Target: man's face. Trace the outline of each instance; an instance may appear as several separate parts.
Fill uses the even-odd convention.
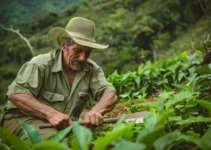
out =
[[[74,44],[70,46],[65,46],[64,57],[66,59],[68,66],[72,69],[76,71],[79,71],[83,69],[84,65],[84,64],[87,60],[92,50],[92,49],[87,47],[76,44]]]

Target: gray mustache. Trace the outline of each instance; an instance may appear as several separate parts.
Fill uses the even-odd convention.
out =
[[[72,59],[72,62],[77,62],[81,64],[83,64],[85,63],[78,59]]]

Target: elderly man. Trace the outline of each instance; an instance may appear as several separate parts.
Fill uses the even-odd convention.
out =
[[[48,34],[48,39],[61,41],[61,49],[45,54],[34,57],[32,60],[24,64],[21,68],[16,78],[10,86],[9,86],[7,94],[9,101],[8,107],[4,116],[2,125],[10,131],[18,136],[22,136],[23,133],[19,125],[19,120],[29,123],[38,128],[41,125],[49,122],[56,128],[44,129],[40,129],[41,134],[46,138],[72,124],[74,120],[78,120],[79,116],[88,100],[93,99],[99,102],[88,112],[84,116],[87,125],[98,125],[102,124],[102,115],[114,107],[117,100],[114,87],[109,83],[107,81],[101,68],[94,62],[88,58],[93,49],[105,49],[107,46],[95,43],[95,24],[90,20],[79,17],[75,17],[70,20],[65,29],[57,27],[51,29]]]

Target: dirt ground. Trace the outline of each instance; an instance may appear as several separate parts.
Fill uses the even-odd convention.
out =
[[[110,111],[105,114],[104,117],[105,118],[110,118],[117,117],[121,115],[126,113],[126,110],[131,108],[131,104],[128,102],[124,102],[122,103],[117,103],[115,107]],[[134,99],[133,102],[135,104],[143,103],[144,102],[155,101],[155,99],[151,98],[144,100],[140,100]],[[87,111],[89,111],[88,109],[84,109],[80,116],[80,120],[81,118],[83,121],[84,115]]]

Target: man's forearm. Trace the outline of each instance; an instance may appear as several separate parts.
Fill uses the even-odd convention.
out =
[[[100,103],[98,103],[91,109],[97,111],[103,115],[114,107],[117,101],[117,97],[115,93],[114,92],[109,90],[105,90],[99,102]]]
[[[51,112],[56,111],[55,109],[51,108],[51,107],[44,104],[39,101],[33,96],[29,94],[13,94],[8,96],[8,99],[12,102],[21,110],[25,112],[30,113],[34,115],[39,117],[44,118],[46,119]]]
[[[62,113],[51,107],[40,102],[33,96],[29,94],[14,94],[8,96],[8,99],[12,102],[21,110],[25,112],[30,113],[38,117],[44,118],[48,120],[53,126],[60,130],[61,129],[63,129],[68,126],[72,124],[72,122],[71,118],[67,115]]]

